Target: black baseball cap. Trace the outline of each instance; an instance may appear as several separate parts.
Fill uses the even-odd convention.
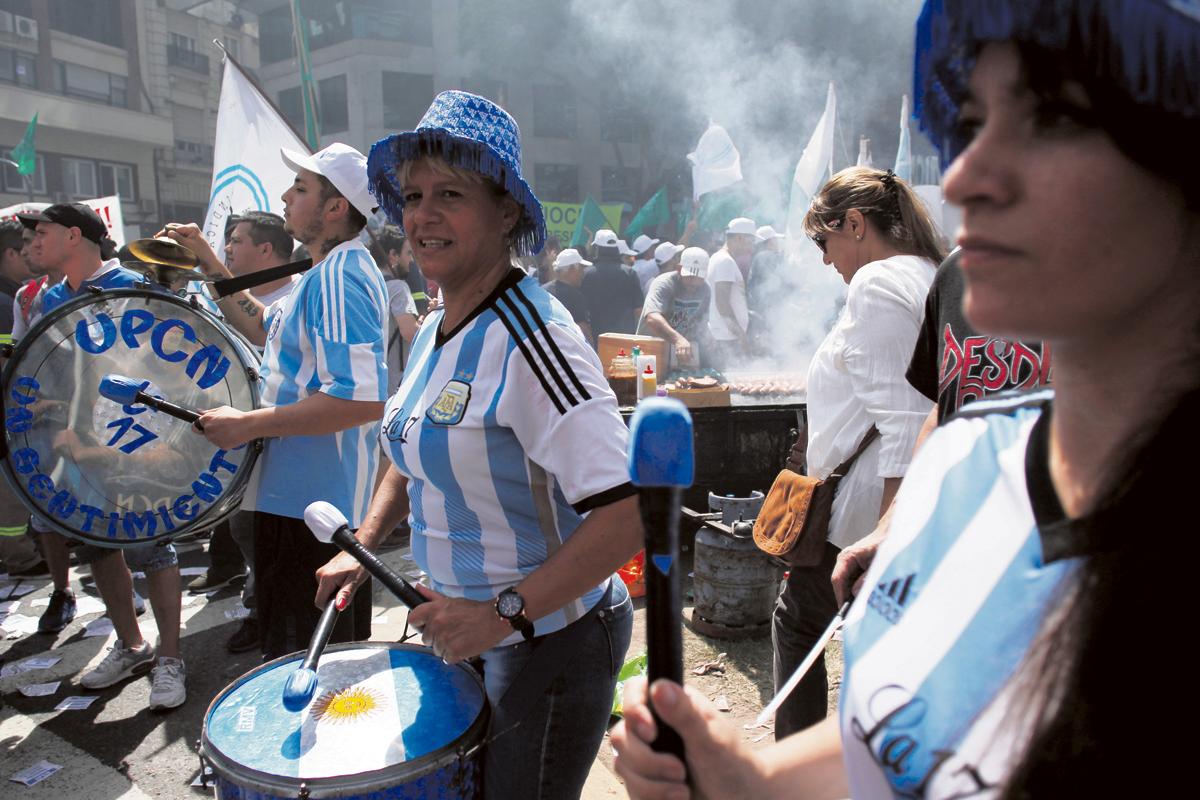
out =
[[[108,235],[108,228],[96,211],[83,203],[54,204],[39,212],[21,213],[16,216],[29,229],[35,229],[38,222],[49,222],[68,227],[78,227],[82,235],[99,246]]]

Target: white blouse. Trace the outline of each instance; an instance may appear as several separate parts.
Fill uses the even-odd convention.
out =
[[[829,541],[842,548],[871,532],[878,520],[885,478],[904,476],[920,429],[933,404],[908,384],[905,374],[913,352],[922,318],[925,299],[937,268],[932,261],[917,256],[898,256],[863,265],[850,281],[846,303],[839,318],[814,355],[807,374],[809,434],[807,456],[810,475],[823,478],[853,453],[873,423],[882,435],[860,456],[840,485],[834,504]]]

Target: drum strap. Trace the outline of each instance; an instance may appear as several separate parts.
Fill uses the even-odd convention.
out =
[[[509,724],[519,723],[538,698],[543,697],[552,682],[562,671],[569,662],[570,655],[580,645],[592,622],[602,608],[607,608],[611,604],[612,582],[602,598],[580,618],[559,631],[534,640],[535,649],[497,703],[496,716]]]
[[[211,286],[213,292],[217,298],[222,298],[241,291],[302,272],[312,267],[313,263],[310,258],[297,261],[241,276],[215,281]]]

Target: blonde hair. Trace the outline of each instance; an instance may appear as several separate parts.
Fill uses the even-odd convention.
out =
[[[480,173],[453,165],[444,160],[438,152],[428,150],[423,143],[420,155],[413,159],[401,162],[396,168],[395,175],[397,185],[402,192],[413,168],[419,164],[426,166],[436,174],[444,177],[458,179],[476,185],[489,187],[497,202],[501,202],[505,197],[517,202],[503,186]],[[506,236],[507,247],[510,261],[516,265],[517,249],[512,230]],[[520,216],[514,229],[520,225]]]
[[[826,234],[839,229],[848,211],[856,209],[868,219],[892,246],[904,254],[921,256],[939,263],[947,256],[946,245],[923,202],[907,182],[894,175],[891,170],[884,171],[866,167],[850,167],[835,174],[819,191],[803,221],[804,232],[810,237]]]

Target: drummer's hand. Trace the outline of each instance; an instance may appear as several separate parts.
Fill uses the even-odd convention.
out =
[[[669,723],[682,737],[687,758],[687,773],[677,756],[652,751],[650,744],[658,733],[647,699],[647,686],[644,678],[633,678],[625,682],[623,694],[623,721],[614,728],[610,739],[616,755],[615,768],[624,781],[630,797],[640,800],[644,798],[716,798],[765,796],[762,766],[757,755],[740,741],[736,732],[711,702],[695,690],[664,680],[656,681],[651,692],[655,707],[663,721]],[[694,792],[690,792],[687,781],[689,774]]]
[[[193,430],[203,435],[216,446],[228,450],[238,447],[258,437],[254,429],[254,418],[247,413],[228,406],[223,406],[203,412],[197,423],[193,425]]]
[[[174,240],[194,253],[199,259],[202,270],[210,277],[218,279],[229,277],[231,274],[216,255],[205,238],[201,229],[194,223],[183,224],[177,223],[168,223],[156,235]]]
[[[429,600],[409,612],[407,621],[422,631],[422,641],[448,664],[474,657],[494,646],[513,632],[513,628],[497,615],[493,601],[483,602],[447,597],[419,584],[414,587]]]
[[[318,583],[315,604],[318,608],[323,608],[330,597],[340,602],[339,610],[343,610],[349,603],[358,587],[367,580],[368,573],[353,556],[346,553],[340,553],[316,571]]]

